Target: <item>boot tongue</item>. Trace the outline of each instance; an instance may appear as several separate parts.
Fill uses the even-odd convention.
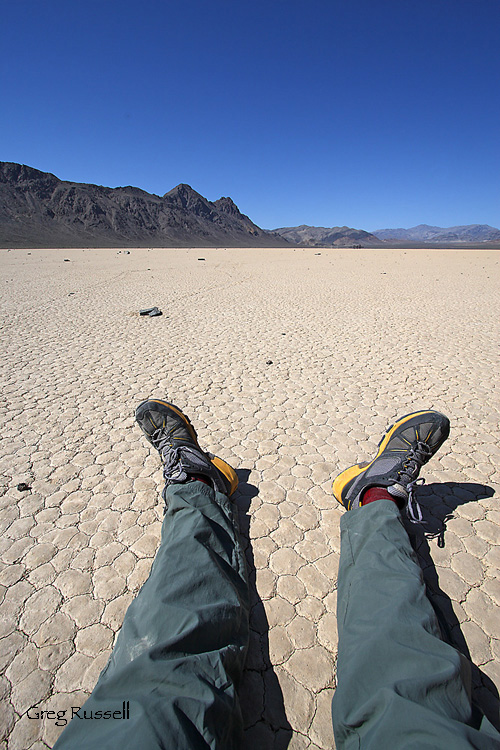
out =
[[[399,483],[396,483],[386,488],[387,490],[392,496],[406,501],[408,498],[408,491],[406,487]]]
[[[175,453],[180,466],[188,474],[207,474],[207,468],[210,469],[210,463],[203,452],[199,449],[194,448],[192,442],[180,440],[175,440]]]

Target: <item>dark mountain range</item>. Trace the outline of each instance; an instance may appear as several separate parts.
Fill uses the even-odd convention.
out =
[[[490,242],[500,240],[500,230],[488,225],[480,225],[476,224],[456,226],[445,228],[422,224],[408,229],[399,228],[395,229],[384,229],[376,231],[372,234],[382,240],[391,242],[395,241],[441,243],[458,243],[462,242],[467,243]]]
[[[114,188],[62,181],[52,174],[14,163],[0,162],[0,247],[127,247],[224,246],[235,247],[258,246],[262,247],[287,246],[287,242],[277,234],[260,229],[226,196],[212,203],[187,185],[181,184],[161,197],[131,186]]]
[[[409,246],[419,243],[437,246],[444,244],[454,245],[483,243],[492,246],[500,243],[500,230],[487,225],[470,225],[445,228],[421,225],[408,229],[385,229],[372,233],[347,227],[315,227],[304,225],[267,231],[259,228],[226,196],[211,202],[187,185],[181,184],[161,197],[132,186],[113,188],[63,181],[53,175],[19,164],[0,161],[0,247],[129,247],[152,246],[159,247],[192,246],[271,247],[293,245],[316,247],[351,247],[356,244],[365,247],[389,247],[400,243]]]
[[[378,238],[368,232],[347,227],[348,226],[327,228],[304,225],[294,227],[284,227],[273,230],[291,243],[303,246],[322,247],[351,247],[358,244],[367,247],[383,244]]]

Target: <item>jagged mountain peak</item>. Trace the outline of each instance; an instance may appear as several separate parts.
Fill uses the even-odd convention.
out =
[[[181,183],[168,192],[163,196],[163,200],[170,204],[174,205],[187,210],[195,210],[210,211],[210,206],[209,201],[187,184]]]
[[[237,216],[242,215],[237,206],[231,198],[224,196],[213,202],[213,204],[217,209],[218,211],[222,211],[223,213]]]
[[[184,183],[180,183],[165,194],[163,197],[171,196],[174,197],[178,195],[183,196],[190,196],[203,197],[199,193],[192,188],[189,184]]]

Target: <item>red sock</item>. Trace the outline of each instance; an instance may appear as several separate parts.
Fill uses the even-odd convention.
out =
[[[365,491],[361,501],[361,505],[364,506],[372,502],[376,501],[380,499],[389,499],[397,504],[396,498],[395,498],[389,493],[385,487],[372,487]]]
[[[212,486],[212,484],[208,478],[202,475],[188,475],[191,480],[199,481],[209,486]]]

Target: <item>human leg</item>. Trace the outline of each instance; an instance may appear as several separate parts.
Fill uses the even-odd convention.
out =
[[[182,447],[168,471],[182,481],[167,482],[165,497],[167,506],[162,528],[161,542],[148,579],[128,609],[110,659],[89,699],[79,712],[80,716],[95,716],[91,721],[75,717],[62,734],[56,746],[57,750],[107,748],[119,749],[154,748],[189,750],[239,748],[242,724],[236,689],[243,667],[248,641],[248,588],[244,555],[238,531],[236,511],[226,494],[207,484],[182,478],[184,469],[190,469],[191,453],[186,461]],[[121,711],[124,701],[128,703],[128,719],[95,719],[97,711]],[[203,465],[203,455],[195,457],[197,470],[209,478],[211,469]],[[226,475],[217,481],[236,484],[226,464]]]
[[[416,419],[409,415],[391,428],[373,462],[346,470],[334,481],[334,491],[340,502],[351,510],[341,519],[341,554],[338,583],[338,620],[339,642],[337,673],[338,685],[332,704],[332,714],[337,748],[444,748],[448,749],[500,747],[500,739],[491,725],[485,719],[480,727],[476,726],[470,699],[470,672],[468,663],[455,649],[443,641],[433,608],[426,596],[422,573],[397,509],[405,504],[420,468],[439,447],[448,434],[446,423],[431,412],[420,412]],[[376,486],[388,489],[386,498],[363,505],[364,492]],[[436,423],[434,436],[428,428],[419,432],[419,425]],[[422,436],[428,439],[427,448],[420,444]],[[418,438],[410,435],[416,426]]]

